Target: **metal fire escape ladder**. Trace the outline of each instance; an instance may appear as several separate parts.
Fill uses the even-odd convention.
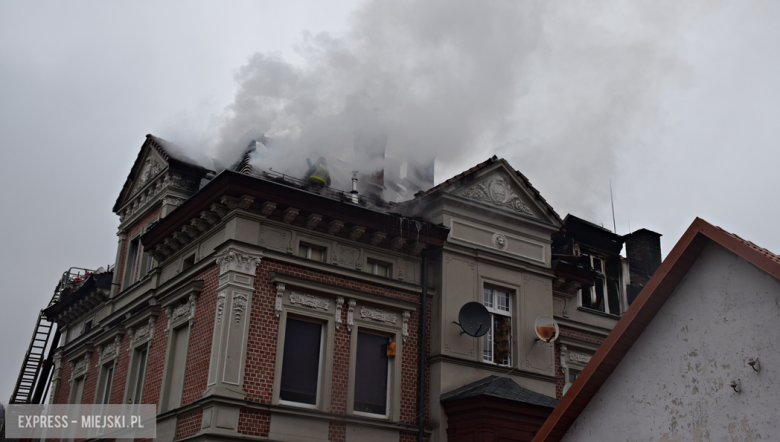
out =
[[[17,381],[8,404],[37,404],[44,400],[45,393],[48,389],[49,377],[51,372],[53,356],[60,336],[56,323],[49,322],[44,315],[44,310],[41,310],[38,316],[34,332],[24,359]],[[47,308],[59,302],[63,293],[67,291],[72,291],[80,287],[89,274],[94,273],[94,271],[82,268],[73,267],[64,272],[56,287],[53,295],[47,306]],[[49,347],[48,355],[44,354]],[[83,275],[80,270],[84,271]]]
[[[47,321],[42,310],[38,316],[34,332],[27,351],[12,395],[9,402],[11,404],[30,404],[32,400],[39,376],[46,361],[45,351],[48,345],[50,336],[56,325]]]

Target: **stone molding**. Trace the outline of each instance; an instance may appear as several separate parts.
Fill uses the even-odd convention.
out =
[[[397,323],[397,314],[388,312],[384,310],[380,309],[373,308],[361,307],[360,312],[361,318],[368,318],[378,322],[387,322],[395,324]]]
[[[337,329],[339,329],[342,323],[341,312],[342,314],[342,309],[345,299],[342,297],[338,297],[337,296],[336,301],[335,327]]]
[[[275,283],[276,291],[275,315],[278,319],[282,313],[283,305],[283,297],[285,289],[285,283]]]
[[[350,299],[348,303],[347,326],[348,331],[351,332],[353,328],[354,322],[354,309],[356,305],[356,301],[352,299]]]
[[[404,311],[402,314],[403,323],[402,330],[402,339],[404,343],[407,342],[409,334],[408,329],[408,325],[411,314],[412,313],[408,311]]]
[[[309,294],[298,293],[296,292],[291,292],[290,297],[290,304],[300,304],[307,307],[328,310],[330,304],[330,300]]]

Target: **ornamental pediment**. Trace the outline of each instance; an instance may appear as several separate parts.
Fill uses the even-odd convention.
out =
[[[501,209],[526,216],[539,219],[540,217],[537,211],[532,203],[530,203],[525,191],[520,188],[515,181],[501,173],[493,173],[476,183],[463,186],[452,192],[456,195]]]

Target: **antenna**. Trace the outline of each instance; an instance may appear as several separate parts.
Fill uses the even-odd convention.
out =
[[[614,201],[612,191],[611,181],[611,177],[609,181],[610,183],[610,194],[612,210],[613,222],[613,231],[616,235],[616,224],[615,220]]]

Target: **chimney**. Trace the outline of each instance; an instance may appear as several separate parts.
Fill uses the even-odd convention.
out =
[[[641,229],[623,237],[626,247],[626,254],[628,261],[631,277],[630,284],[642,286],[647,282],[660,265],[662,261],[661,254],[660,240],[661,234],[645,229]]]

